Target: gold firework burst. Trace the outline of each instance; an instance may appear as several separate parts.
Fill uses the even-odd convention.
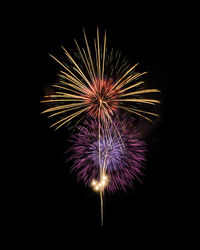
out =
[[[57,89],[54,94],[44,96],[45,99],[40,102],[54,104],[50,107],[41,113],[50,113],[49,117],[55,116],[59,119],[50,126],[57,129],[66,124],[75,118],[89,114],[94,117],[100,117],[103,121],[107,120],[112,121],[112,117],[115,112],[120,109],[136,114],[151,122],[153,116],[157,116],[159,115],[137,106],[149,104],[147,105],[154,105],[161,102],[159,100],[152,98],[147,98],[145,94],[160,92],[158,89],[141,89],[145,81],[137,81],[140,77],[148,72],[139,73],[134,70],[137,67],[138,63],[132,66],[122,57],[120,53],[113,51],[113,48],[109,53],[106,44],[106,31],[105,31],[102,45],[100,44],[99,33],[98,27],[96,39],[94,39],[94,45],[93,54],[90,47],[84,29],[83,31],[86,48],[81,48],[75,39],[76,51],[73,56],[63,47],[62,47],[67,58],[68,64],[59,60],[51,55],[49,55],[63,67],[59,74],[60,78],[59,83],[52,85]]]

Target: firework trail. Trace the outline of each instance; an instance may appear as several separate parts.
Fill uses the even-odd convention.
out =
[[[106,47],[106,31],[102,44],[100,44],[99,31],[97,27],[97,35],[94,41],[94,49],[90,48],[84,29],[83,31],[85,43],[85,48],[81,48],[75,39],[76,49],[72,55],[63,47],[66,58],[64,62],[51,55],[49,55],[63,67],[60,71],[58,83],[52,85],[55,89],[54,93],[50,95],[46,95],[41,102],[48,104],[48,107],[41,113],[49,113],[49,117],[54,117],[58,119],[51,126],[57,129],[72,122],[76,119],[75,127],[84,117],[88,117],[82,125],[78,126],[78,133],[72,137],[73,146],[70,150],[74,151],[75,154],[70,158],[74,160],[73,169],[78,172],[78,179],[82,179],[88,187],[90,185],[97,191],[99,191],[101,200],[101,224],[103,224],[103,200],[104,188],[109,192],[113,192],[119,189],[125,190],[130,187],[135,179],[139,179],[142,174],[141,168],[143,167],[145,160],[144,153],[146,149],[145,144],[141,139],[138,132],[133,127],[132,130],[129,122],[124,117],[120,118],[119,115],[121,111],[131,113],[141,117],[151,122],[159,115],[149,111],[146,107],[160,103],[157,99],[145,96],[148,94],[161,92],[157,89],[144,88],[144,82],[138,79],[148,72],[136,72],[137,63],[131,66],[128,62],[118,51],[110,50]]]

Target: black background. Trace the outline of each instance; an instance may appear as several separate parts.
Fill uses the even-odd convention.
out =
[[[175,15],[176,10],[170,5],[136,4],[135,2],[127,5],[117,2],[113,5],[101,2],[86,4],[77,3],[68,5],[55,4],[44,6],[30,6],[24,14],[20,23],[23,28],[24,38],[22,44],[27,52],[29,79],[25,85],[25,92],[29,93],[27,107],[23,114],[29,117],[25,134],[28,144],[25,144],[26,168],[23,174],[22,190],[23,204],[22,212],[27,230],[31,232],[33,244],[38,239],[49,240],[57,234],[63,240],[69,240],[72,235],[77,235],[77,232],[88,233],[92,231],[110,236],[113,232],[122,233],[128,231],[135,236],[134,241],[140,237],[147,240],[148,235],[155,244],[161,238],[163,245],[176,237],[176,229],[180,224],[179,204],[180,190],[177,184],[178,161],[177,156],[177,124],[173,122],[177,114],[175,92],[177,88],[174,81],[173,63],[180,60],[178,52],[179,44],[179,33],[182,28],[180,20]],[[76,182],[76,175],[69,173],[64,154],[68,146],[67,141],[70,132],[65,128],[55,131],[49,128],[51,121],[41,114],[43,107],[40,101],[50,85],[55,82],[60,68],[50,57],[49,52],[57,57],[62,56],[61,45],[69,50],[75,48],[74,37],[80,44],[84,44],[82,28],[84,28],[89,40],[93,41],[98,26],[102,35],[106,28],[108,46],[121,49],[132,63],[140,62],[140,71],[149,71],[147,78],[149,86],[158,88],[162,91],[161,96],[160,118],[154,125],[149,127],[148,123],[142,123],[142,129],[146,131],[149,151],[143,184],[136,184],[135,189],[126,193],[120,192],[113,195],[105,194],[104,211],[104,227],[100,227],[100,200],[98,195],[91,190]],[[28,66],[24,61],[24,67]]]

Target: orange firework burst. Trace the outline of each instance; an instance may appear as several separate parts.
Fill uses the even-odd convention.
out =
[[[119,52],[115,52],[112,48],[109,53],[106,44],[106,33],[105,31],[103,44],[101,46],[99,39],[99,31],[97,27],[97,36],[94,42],[94,54],[89,46],[85,32],[83,30],[86,47],[81,49],[76,41],[76,51],[73,58],[65,48],[63,48],[65,54],[68,60],[68,64],[57,59],[51,55],[63,68],[60,72],[60,79],[58,83],[53,86],[58,90],[54,94],[45,96],[45,100],[41,101],[53,104],[53,106],[48,108],[41,113],[50,113],[49,117],[57,116],[59,119],[50,126],[56,126],[56,129],[66,124],[78,116],[83,117],[83,115],[88,114],[94,117],[99,117],[104,121],[112,121],[112,116],[116,110],[122,109],[126,111],[131,112],[148,120],[151,121],[153,116],[157,116],[159,115],[139,108],[140,104],[154,105],[160,101],[153,98],[147,98],[143,95],[150,93],[160,92],[156,89],[146,89],[142,88],[144,81],[138,81],[139,77],[140,77],[148,72],[139,73],[134,70],[138,64],[131,66],[128,64],[127,60],[123,58]]]

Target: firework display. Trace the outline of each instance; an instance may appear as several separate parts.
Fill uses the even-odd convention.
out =
[[[76,48],[71,55],[65,48],[63,48],[66,58],[63,62],[51,55],[52,58],[59,63],[62,68],[59,75],[59,81],[52,86],[56,89],[52,95],[46,95],[42,102],[49,106],[43,112],[56,119],[51,126],[57,129],[65,125],[71,124],[75,129],[76,132],[71,136],[70,143],[71,145],[67,151],[71,154],[67,161],[72,161],[72,170],[76,171],[78,181],[83,181],[87,187],[91,187],[100,194],[101,202],[101,225],[103,225],[103,196],[105,191],[112,193],[118,190],[126,190],[134,185],[135,180],[141,181],[145,160],[146,145],[140,134],[134,125],[135,123],[135,118],[127,119],[127,112],[134,117],[141,117],[151,122],[159,115],[150,111],[150,107],[161,102],[157,98],[147,96],[159,92],[159,89],[144,88],[144,80],[139,80],[146,72],[141,73],[137,71],[138,64],[131,65],[125,57],[118,51],[106,48],[106,41],[107,37],[105,31],[102,45],[100,42],[100,35],[97,27],[97,35],[94,41],[94,46],[90,47],[84,30],[83,32],[85,43],[85,48],[80,47],[75,39]]]

